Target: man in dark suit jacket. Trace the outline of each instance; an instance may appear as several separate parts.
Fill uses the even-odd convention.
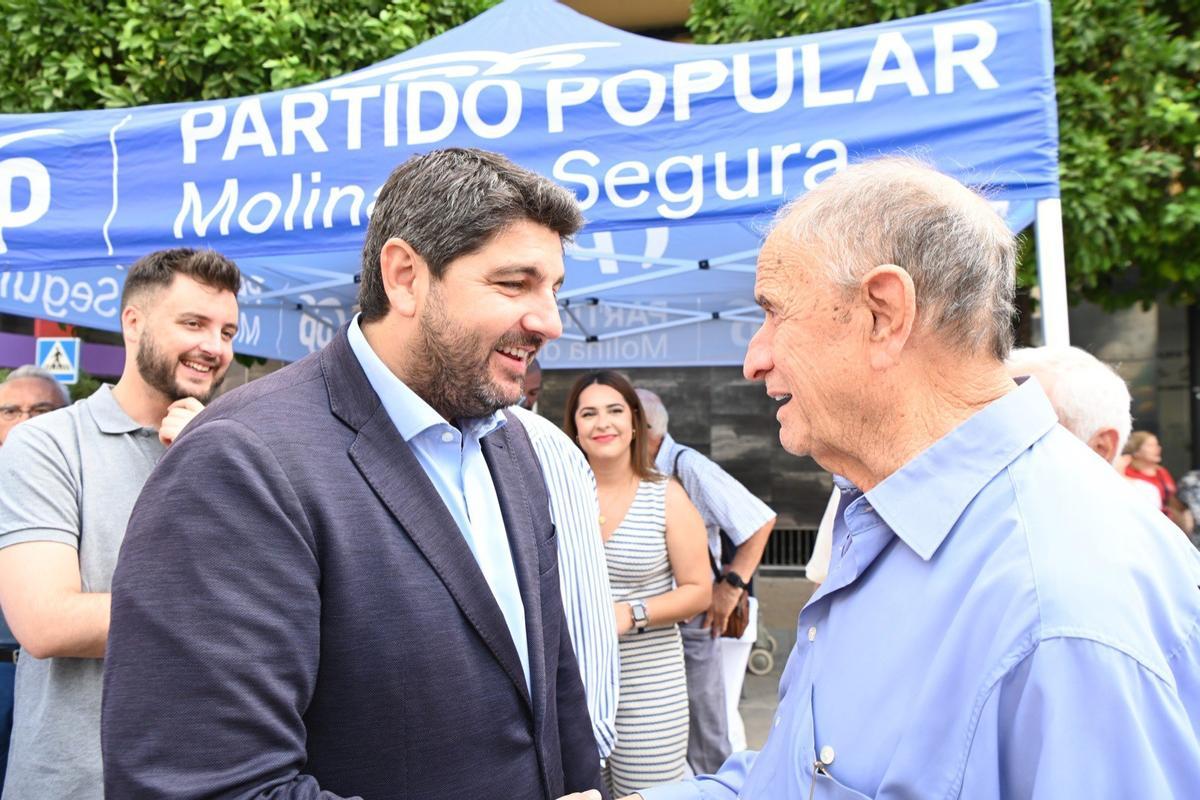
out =
[[[133,513],[113,583],[112,621],[105,672],[102,731],[106,791],[111,798],[552,798],[601,786],[598,756],[560,600],[555,533],[539,468],[520,423],[499,411],[520,397],[525,367],[542,343],[562,333],[554,298],[563,276],[562,243],[582,222],[570,193],[496,155],[473,150],[444,150],[412,158],[394,171],[377,199],[364,250],[359,316],[322,351],[226,395],[190,426],[152,474]]]

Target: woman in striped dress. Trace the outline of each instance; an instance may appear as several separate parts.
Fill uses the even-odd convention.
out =
[[[564,426],[585,453],[596,476],[606,554],[620,648],[620,691],[616,718],[617,742],[605,766],[612,797],[621,797],[657,784],[678,780],[683,776],[688,736],[688,702],[681,637],[677,625],[709,607],[711,588],[704,523],[680,484],[655,472],[648,449],[644,415],[633,387],[619,373],[605,371],[586,374],[572,387]]]

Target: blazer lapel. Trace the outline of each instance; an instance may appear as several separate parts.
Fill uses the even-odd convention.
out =
[[[523,482],[531,478],[540,480],[540,475],[529,476],[527,470],[522,470],[514,448],[514,425],[520,425],[510,417],[506,425],[482,439],[482,450],[497,491],[525,611],[527,640],[529,648],[530,683],[533,695],[533,711],[539,727],[543,719],[546,700],[546,679],[545,646],[542,619],[541,596],[537,536],[529,496]]]
[[[358,432],[348,454],[369,484],[440,578],[462,613],[497,659],[527,704],[532,705],[519,658],[505,619],[475,558],[454,519],[407,443],[399,434],[353,354],[343,329],[322,353],[322,362],[333,413]]]

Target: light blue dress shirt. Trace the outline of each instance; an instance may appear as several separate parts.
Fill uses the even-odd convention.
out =
[[[829,577],[799,615],[798,639],[781,680],[781,703],[763,751],[734,754],[717,774],[642,792],[646,799],[695,798],[778,800],[785,798],[967,798],[971,799],[1200,798],[1200,555],[1160,513],[1134,503],[1118,473],[1060,426],[1038,383],[1030,379],[962,424],[864,495],[843,480]]]
[[[411,390],[384,364],[365,339],[356,316],[347,329],[349,344],[398,432],[408,444],[452,515],[471,550],[503,614],[521,662],[526,683],[529,688],[529,654],[524,609],[497,493],[479,441],[506,422],[502,412],[478,419],[458,420],[461,430],[450,424],[427,403]]]
[[[655,462],[655,469],[663,474],[677,477],[705,523],[710,552],[719,563],[721,555],[720,532],[723,530],[735,546],[740,546],[764,525],[776,516],[774,511],[720,466],[700,452],[678,443],[665,432]]]

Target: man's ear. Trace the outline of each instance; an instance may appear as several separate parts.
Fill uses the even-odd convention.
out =
[[[381,278],[391,309],[406,317],[414,317],[418,309],[418,296],[428,281],[428,268],[424,260],[404,239],[392,238],[385,241],[380,256]]]
[[[876,369],[886,369],[899,363],[901,354],[911,334],[916,318],[915,288],[911,277],[907,271],[896,265],[886,264],[871,269],[862,279],[860,285],[863,304],[872,316],[868,340],[869,344],[871,366]]]
[[[145,315],[135,304],[129,304],[122,309],[120,319],[123,338],[127,345],[140,343],[141,336],[145,326]]]
[[[1117,449],[1120,434],[1113,428],[1101,428],[1092,435],[1087,444],[1094,451],[1098,454],[1108,463],[1113,463],[1118,454]]]

